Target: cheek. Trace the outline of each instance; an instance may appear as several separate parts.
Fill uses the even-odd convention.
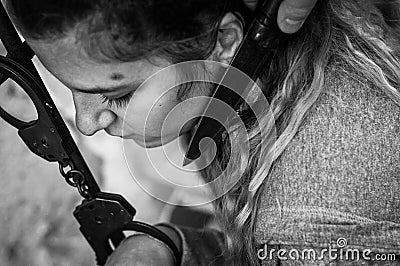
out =
[[[163,128],[163,135],[173,133],[177,135],[188,131],[194,126],[194,123],[203,113],[209,98],[205,97],[195,97],[178,103],[175,99],[175,105],[165,105],[162,111],[164,117],[162,119],[164,123]]]
[[[131,128],[137,134],[144,136],[158,137],[167,136],[178,137],[180,133],[188,132],[194,125],[195,119],[202,115],[209,98],[205,97],[198,97],[189,99],[179,103],[176,98],[176,91],[171,91],[156,100],[149,100],[149,97],[134,97],[131,102],[128,108],[127,115],[125,119],[125,124]]]
[[[130,117],[129,122],[133,131],[142,136],[160,137],[161,136],[178,137],[181,132],[183,127],[185,131],[189,131],[193,123],[187,123],[197,117],[198,118],[203,112],[209,98],[205,97],[196,97],[185,100],[182,102],[177,101],[177,94],[179,89],[177,80],[181,80],[173,70],[161,72],[141,86],[134,95],[128,108],[127,113]],[[205,93],[201,88],[196,88],[192,87],[190,94],[194,96]]]
[[[143,136],[150,136],[157,137],[161,136],[162,130],[171,134],[175,131],[171,129],[176,129],[182,116],[173,110],[175,106],[179,105],[176,99],[176,93],[170,92],[158,97],[152,97],[148,94],[142,94],[134,95],[127,109],[125,118],[124,119],[125,127],[128,128],[136,134]],[[169,117],[175,117],[172,119]]]
[[[178,136],[180,129],[185,122],[185,115],[182,111],[181,104],[177,101],[176,97],[176,93],[171,91],[171,92],[164,95],[153,105],[153,107],[149,113],[147,124],[147,129],[153,131],[157,136],[168,135],[174,135]]]

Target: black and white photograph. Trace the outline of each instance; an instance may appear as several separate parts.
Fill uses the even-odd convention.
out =
[[[400,0],[0,0],[0,266],[329,266],[400,266]]]

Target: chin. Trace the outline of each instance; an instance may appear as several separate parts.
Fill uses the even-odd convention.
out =
[[[137,139],[139,138],[133,138],[133,141],[143,148],[154,148],[159,147],[163,145],[167,144],[174,140],[176,138],[170,137],[172,138],[166,137],[165,136],[162,140],[159,136],[159,138],[149,138],[145,139],[143,138]]]

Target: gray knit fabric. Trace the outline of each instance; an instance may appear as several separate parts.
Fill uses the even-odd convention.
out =
[[[274,166],[271,173],[272,185],[264,190],[261,200],[255,236],[260,243],[277,244],[282,249],[312,247],[323,247],[335,246],[339,237],[347,240],[346,248],[361,250],[369,249],[377,253],[399,253],[400,244],[400,108],[380,89],[372,86],[370,82],[335,64],[326,73],[325,89],[315,104],[310,110],[298,132]],[[289,260],[282,263],[290,265]],[[362,265],[360,261],[354,265]],[[266,266],[268,261],[263,261]]]
[[[267,244],[268,248],[283,249],[298,249],[335,247],[339,238],[343,238],[348,242],[344,248],[371,249],[372,253],[400,253],[400,108],[380,90],[364,79],[336,64],[327,69],[324,89],[318,100],[309,111],[297,134],[274,165],[270,177],[273,181],[270,187],[264,189],[258,211],[255,235],[260,247]],[[182,230],[177,229],[183,238],[184,256],[184,265],[222,265],[220,260],[217,264],[209,258],[222,252],[222,234],[212,231],[205,233],[203,240],[198,232],[194,233],[186,228]],[[377,261],[355,261],[333,260],[325,256],[319,261],[279,260],[275,253],[272,259],[262,259],[262,265],[324,265],[331,261],[330,265],[399,265],[400,261],[373,264]],[[216,240],[209,242],[212,235]]]

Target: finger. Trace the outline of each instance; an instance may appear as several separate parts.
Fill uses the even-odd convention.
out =
[[[281,4],[280,8],[279,8],[277,20],[279,27],[283,32],[288,33],[294,33],[299,30],[317,2],[317,0],[284,0]]]
[[[254,11],[256,7],[258,0],[243,0],[246,6],[249,7],[250,10]]]

